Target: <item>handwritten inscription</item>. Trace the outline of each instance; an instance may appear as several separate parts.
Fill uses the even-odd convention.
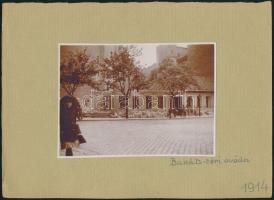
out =
[[[243,185],[242,188],[244,191],[245,192],[253,193],[254,192],[267,192],[268,190],[268,184],[265,183],[265,181],[259,181],[257,182],[248,182]]]
[[[233,164],[240,164],[249,163],[250,161],[249,159],[241,156],[234,156],[236,157],[228,158],[204,158],[206,159],[195,158],[183,159],[172,157],[170,159],[170,166],[179,166],[186,165],[184,166],[199,165],[214,165]]]

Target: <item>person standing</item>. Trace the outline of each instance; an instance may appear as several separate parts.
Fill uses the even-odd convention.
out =
[[[81,119],[81,108],[76,98],[72,96],[64,96],[60,101],[60,135],[61,149],[65,149],[66,155],[67,156],[73,156],[73,154],[72,150],[74,147],[78,147],[80,143],[84,143],[86,142],[84,138],[81,134],[80,128],[76,122],[76,119]]]

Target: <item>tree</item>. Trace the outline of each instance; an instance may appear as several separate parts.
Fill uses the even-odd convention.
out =
[[[77,88],[82,85],[88,85],[96,89],[99,85],[99,81],[95,80],[95,76],[97,75],[99,68],[99,63],[98,59],[91,60],[89,55],[86,54],[86,49],[84,49],[84,50],[76,52],[68,52],[68,54],[61,57],[60,70],[60,81],[61,87],[65,90],[67,94],[73,96]]]
[[[135,61],[135,57],[141,55],[141,50],[137,49],[136,47],[132,46],[126,47],[120,46],[117,51],[111,52],[110,58],[105,58],[101,65],[101,74],[104,81],[108,88],[110,88],[114,90],[118,90],[120,92],[124,95],[125,105],[125,111],[126,109],[125,117],[128,118],[128,99],[131,93],[134,89],[139,90],[145,87],[145,83],[144,81],[145,77],[141,70],[141,68],[137,62]]]
[[[184,91],[189,88],[192,87],[198,87],[198,85],[194,77],[195,75],[191,68],[186,65],[185,59],[180,59],[176,60],[169,58],[167,58],[161,62],[159,68],[153,71],[152,72],[150,76],[151,88],[163,90],[166,90],[170,96],[172,100],[174,99],[175,95],[179,94],[180,91]],[[172,108],[170,106],[169,110],[170,118],[171,116]]]

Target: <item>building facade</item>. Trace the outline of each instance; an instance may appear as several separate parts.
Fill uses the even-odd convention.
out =
[[[140,92],[135,91],[127,98],[121,94],[117,92],[111,91],[96,91],[91,89],[89,94],[85,93],[82,93],[82,97],[78,92],[77,97],[80,103],[85,117],[124,117],[126,107],[128,107],[129,118],[167,118],[170,110],[180,110],[186,112],[181,115],[213,115],[214,109],[214,94],[212,91],[192,90],[182,92],[176,96],[172,96],[168,95],[166,91],[141,90]]]

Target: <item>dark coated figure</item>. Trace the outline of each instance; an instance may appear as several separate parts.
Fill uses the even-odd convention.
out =
[[[78,147],[80,143],[82,143],[86,142],[82,135],[79,127],[77,123],[76,122],[77,118],[79,121],[81,118],[81,108],[76,98],[72,96],[64,96],[60,101],[60,135],[61,149],[65,149],[66,151],[66,156],[71,156],[73,155],[72,148],[74,147]]]

